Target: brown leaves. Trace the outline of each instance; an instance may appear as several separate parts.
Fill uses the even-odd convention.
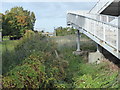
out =
[[[27,19],[28,19],[27,16],[15,16],[17,19],[17,23],[18,21],[19,25],[24,26],[28,24]]]

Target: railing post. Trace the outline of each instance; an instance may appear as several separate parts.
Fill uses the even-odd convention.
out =
[[[117,42],[118,46],[118,51],[120,51],[120,23],[119,25],[120,21],[120,15],[118,18],[118,33],[117,40],[118,44]]]
[[[118,51],[120,51],[120,29],[118,29],[118,34],[117,41],[118,43],[117,42]]]
[[[109,22],[109,16],[106,16],[107,22]]]
[[[77,28],[77,50],[75,51],[81,51],[80,48],[80,32]]]
[[[103,40],[106,41],[106,29],[105,31],[106,27],[102,25],[103,27]]]

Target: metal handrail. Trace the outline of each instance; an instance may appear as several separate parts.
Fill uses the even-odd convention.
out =
[[[96,10],[95,6],[96,7],[97,7],[98,10],[97,11],[96,13],[100,13],[100,12],[105,6],[110,4],[111,1],[107,1],[107,3],[106,0],[104,2],[106,3],[103,4],[101,8],[98,6],[100,6],[102,5],[100,5],[102,1],[100,0],[95,4],[96,5],[88,12],[91,13],[91,11],[95,9]],[[101,1],[101,2],[100,3],[100,1]],[[99,9],[98,9],[98,8],[99,8]]]
[[[106,16],[110,17],[119,18],[116,16],[107,15],[101,14],[96,14],[88,13],[91,15],[95,15]]]
[[[90,13],[97,5],[100,1],[101,0],[99,0],[89,12]]]
[[[80,16],[86,18],[99,22],[104,23],[104,24],[112,26],[117,28],[120,29],[120,27],[119,27],[116,25],[114,25],[110,23],[105,22],[98,20],[85,16],[80,15],[72,13],[67,13],[70,14]]]

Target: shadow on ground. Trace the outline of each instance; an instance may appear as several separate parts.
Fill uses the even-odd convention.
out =
[[[120,68],[120,60],[117,58],[112,54],[103,48],[102,50],[102,54],[106,57],[105,58],[112,62]]]

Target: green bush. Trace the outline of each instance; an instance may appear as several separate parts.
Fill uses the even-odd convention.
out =
[[[45,78],[44,80],[45,76],[45,67],[41,62],[42,58],[38,57],[33,56],[35,55],[31,55],[27,58],[26,58],[22,64],[17,66],[13,69],[7,74],[7,77],[4,77],[3,80],[3,88],[39,88],[40,84],[44,82]]]
[[[15,48],[15,52],[13,53],[6,52],[10,54],[11,56],[16,55],[16,58],[15,56],[10,58],[10,56],[7,59],[9,62],[6,61],[6,66],[9,66],[2,69],[6,70],[6,73],[4,73],[3,80],[3,87],[6,88],[43,88],[49,88],[62,87],[62,89],[64,85],[59,82],[63,81],[65,79],[66,75],[64,68],[68,67],[67,66],[67,62],[61,59],[56,58],[55,52],[56,48],[56,46],[54,42],[50,40],[46,37],[37,34],[33,34],[30,38],[23,37],[19,43]],[[10,64],[10,63],[14,64],[13,66],[8,64]],[[4,63],[6,59],[4,57]]]
[[[45,52],[49,51],[54,52],[54,48],[56,47],[53,41],[51,41],[46,37],[39,34],[34,34],[31,30],[30,32],[28,31],[23,38],[16,43],[18,44],[14,46],[14,50],[10,51],[11,50],[5,50],[2,54],[2,62],[3,60],[2,65],[3,66],[2,69],[3,72],[2,73],[4,74],[8,72],[17,65],[21,64],[23,60],[33,53],[38,51]]]

